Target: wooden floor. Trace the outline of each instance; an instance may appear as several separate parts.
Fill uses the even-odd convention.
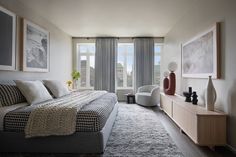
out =
[[[186,157],[236,157],[236,154],[234,154],[225,147],[216,147],[214,152],[213,150],[212,150],[207,147],[201,147],[196,145],[192,142],[190,138],[186,137],[188,136],[181,132],[178,126],[162,111],[159,108],[155,107],[153,109],[157,116],[160,120],[167,131],[173,140]]]

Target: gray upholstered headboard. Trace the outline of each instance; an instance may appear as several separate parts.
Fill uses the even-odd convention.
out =
[[[4,84],[15,85],[15,82],[12,80],[0,80],[0,84]]]

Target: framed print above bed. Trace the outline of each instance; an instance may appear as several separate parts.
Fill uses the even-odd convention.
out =
[[[15,64],[16,58],[15,60],[16,55],[16,51],[15,47],[16,41],[16,15],[12,12],[0,6],[0,57],[0,70],[15,70]]]
[[[49,32],[41,27],[25,19],[23,19],[23,67],[23,71],[40,72],[49,72]]]
[[[205,32],[195,37],[189,41],[182,45],[182,77],[197,78],[207,78],[211,76],[216,79],[220,78],[220,23],[216,23],[214,26]]]

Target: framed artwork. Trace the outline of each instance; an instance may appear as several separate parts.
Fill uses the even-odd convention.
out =
[[[214,26],[205,32],[195,37],[189,41],[182,45],[182,77],[199,78],[208,78],[208,76],[212,76],[212,78],[216,78],[214,79],[220,78],[220,23],[216,23]]]
[[[23,67],[23,71],[40,72],[49,72],[49,33],[48,31],[33,23],[25,19],[23,21]]]
[[[12,12],[0,6],[0,57],[0,70],[15,70],[15,68],[16,62],[15,64],[16,58],[15,60],[16,55],[16,51],[15,47],[16,41],[16,15]]]

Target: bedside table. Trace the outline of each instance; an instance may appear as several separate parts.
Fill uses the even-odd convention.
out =
[[[127,97],[127,103],[129,104],[136,103],[135,100],[135,95],[133,94],[129,93],[124,95],[128,96]]]

